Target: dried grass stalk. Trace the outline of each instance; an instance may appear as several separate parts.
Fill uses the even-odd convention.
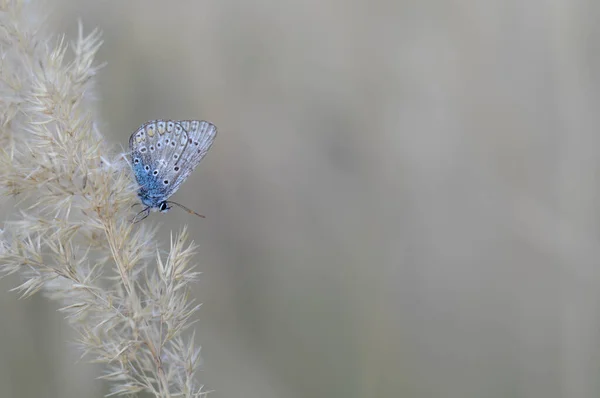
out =
[[[159,397],[195,397],[203,394],[202,387],[194,383],[194,373],[201,358],[192,338],[183,338],[182,333],[190,324],[190,317],[199,307],[188,298],[188,286],[199,275],[191,269],[195,246],[187,241],[186,229],[171,239],[170,253],[163,259],[154,245],[154,231],[141,224],[131,224],[132,204],[137,203],[136,190],[129,167],[122,155],[111,154],[95,122],[92,97],[94,78],[98,70],[93,61],[101,42],[97,30],[84,37],[81,24],[77,40],[69,46],[63,38],[49,39],[43,32],[37,3],[28,1],[0,0],[0,192],[18,198],[17,211],[5,224],[0,243],[0,274],[19,273],[25,281],[14,289],[26,297],[41,291],[60,301],[63,313],[79,334],[82,352],[94,361],[105,363],[108,369],[103,378],[111,382],[111,395],[126,395],[144,391]]]

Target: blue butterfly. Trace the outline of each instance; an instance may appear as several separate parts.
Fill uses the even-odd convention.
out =
[[[204,217],[182,205],[168,200],[170,196],[174,194],[207,153],[217,134],[216,126],[207,121],[189,120],[178,121],[166,120],[154,120],[145,123],[135,132],[131,135],[129,143],[131,154],[131,163],[139,188],[138,195],[145,208],[136,215],[133,222],[139,222],[148,216],[151,211],[167,212],[171,208],[170,204],[174,204],[197,216]]]

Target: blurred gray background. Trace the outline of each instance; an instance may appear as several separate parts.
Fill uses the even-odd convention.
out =
[[[157,1],[50,1],[49,22],[53,30],[75,38],[79,17],[87,32],[98,26],[105,34],[97,62],[108,62],[97,78],[100,127],[117,151],[126,147],[131,131],[150,118],[204,118],[217,124],[220,133],[210,153],[173,199],[207,216],[203,221],[176,209],[166,215],[154,214],[146,222],[159,223],[162,239],[186,223],[199,246],[198,269],[204,273],[193,293],[203,304],[195,330],[205,358],[200,378],[214,397],[415,397],[572,398],[600,396],[600,158],[599,117],[600,95],[600,2],[589,0],[453,0]],[[17,281],[0,282],[0,397],[101,397],[108,387],[95,379],[102,369],[78,360],[79,354],[68,342],[75,338],[54,305],[41,297],[19,301],[16,294],[7,292]]]

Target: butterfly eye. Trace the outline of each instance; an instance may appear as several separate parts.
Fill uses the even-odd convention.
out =
[[[167,129],[169,132],[172,131],[174,125],[172,121],[169,121],[167,124]]]
[[[174,154],[173,157],[174,159],[178,159],[179,155],[178,157],[178,154]]]
[[[169,144],[170,140],[167,138],[165,141],[166,144]]]
[[[180,168],[178,167],[180,166],[175,166],[174,169],[175,172],[178,172]]]
[[[175,128],[175,132],[176,134],[180,134],[182,130],[182,129],[181,125],[177,125]]]
[[[158,174],[158,170],[154,170],[153,172],[153,176],[154,174],[155,176]]]
[[[157,148],[160,148],[161,146],[161,142],[158,142],[157,144]]]
[[[154,149],[154,146],[150,146],[150,151],[154,151],[155,147]]]
[[[150,169],[150,168],[147,164],[145,167],[146,172],[147,171],[151,170]]]
[[[200,144],[197,142],[193,143],[197,146]]]
[[[139,158],[135,158],[134,160],[134,164],[139,164],[140,160]]]
[[[171,140],[171,144],[174,148],[176,145],[176,144],[174,140],[172,142]]]
[[[148,150],[147,149],[146,147],[142,147],[142,149],[141,147],[139,151],[142,153],[144,153]]]
[[[169,180],[166,179],[163,181],[164,185],[168,185],[169,184]]]

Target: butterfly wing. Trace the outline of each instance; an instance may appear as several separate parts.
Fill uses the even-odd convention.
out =
[[[207,121],[191,120],[185,120],[179,122],[186,133],[186,145],[183,147],[178,159],[173,163],[169,165],[170,170],[174,172],[174,182],[169,188],[169,196],[172,195],[194,170],[206,154],[212,145],[217,133],[217,129],[215,125]]]
[[[213,124],[203,121],[186,121],[157,120],[147,122],[130,136],[130,146],[133,170],[140,188],[139,195],[143,203],[151,207],[158,207],[162,201],[167,200],[172,194],[176,192],[180,185],[195,168],[211,146],[216,134],[216,128]]]

